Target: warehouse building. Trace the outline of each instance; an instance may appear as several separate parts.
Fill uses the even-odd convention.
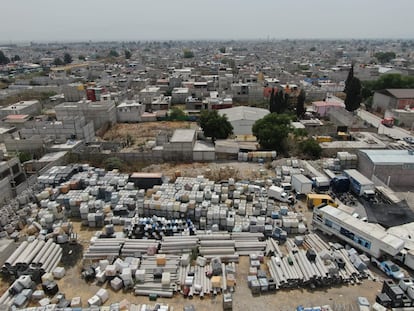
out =
[[[252,127],[257,120],[261,119],[265,116],[270,113],[267,109],[243,106],[233,107],[234,108],[222,109],[218,110],[219,115],[226,115],[228,120],[233,126],[233,133],[236,135],[252,135]]]
[[[388,150],[384,149],[378,150],[366,150],[359,150],[358,163],[358,170],[367,177],[372,179],[372,175],[391,187],[407,187],[413,185],[414,175],[414,151],[410,150]]]

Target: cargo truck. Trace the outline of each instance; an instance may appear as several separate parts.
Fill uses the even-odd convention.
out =
[[[313,185],[316,191],[320,192],[324,192],[329,190],[330,188],[330,178],[323,176],[317,176],[312,179]]]
[[[336,176],[331,179],[330,187],[331,186],[333,192],[339,194],[348,192],[350,188],[350,181],[348,177],[346,176]]]
[[[311,192],[312,190],[312,181],[302,174],[292,175],[292,183],[291,183],[293,188],[298,195],[302,194],[306,194],[305,195]]]
[[[344,174],[349,178],[351,191],[358,196],[363,197],[365,197],[369,199],[374,197],[375,195],[375,185],[373,182],[363,175],[358,171],[354,169],[350,169],[348,170],[344,170]]]
[[[409,268],[413,270],[414,270],[414,250],[410,250],[404,249],[400,251],[394,258]]]
[[[295,200],[294,200],[293,196],[289,196],[284,190],[283,188],[279,187],[272,185],[274,186],[269,187],[268,192],[268,197],[273,198],[277,200],[282,202],[286,202],[292,204],[294,204]]]

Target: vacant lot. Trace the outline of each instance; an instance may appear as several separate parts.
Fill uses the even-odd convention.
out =
[[[144,145],[147,141],[154,140],[159,132],[173,133],[174,130],[180,128],[195,128],[197,127],[196,123],[192,122],[178,122],[162,121],[160,122],[150,122],[129,124],[125,123],[120,123],[113,126],[104,134],[103,139],[107,141],[111,141],[126,142],[128,136],[131,140],[129,148],[133,149]]]

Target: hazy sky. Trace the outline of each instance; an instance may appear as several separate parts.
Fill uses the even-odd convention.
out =
[[[104,0],[2,0],[0,18],[0,41],[23,41],[130,40],[216,39],[317,38],[414,38],[414,21],[412,17],[414,10],[414,0],[296,0],[292,1],[264,0]]]

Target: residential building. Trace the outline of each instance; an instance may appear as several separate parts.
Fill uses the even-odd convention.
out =
[[[94,129],[96,130],[100,128],[106,124],[116,124],[116,109],[115,104],[112,100],[94,102],[83,100],[85,101],[73,102],[67,102],[60,104],[55,107],[56,114],[57,120],[62,120],[69,117],[74,118],[80,116],[84,116],[87,121],[93,121]]]
[[[172,105],[177,104],[184,104],[189,96],[190,93],[188,88],[179,87],[175,87],[172,91],[171,96],[171,103]]]
[[[151,108],[152,102],[153,102],[155,98],[157,98],[161,95],[160,88],[158,87],[151,86],[147,86],[139,92],[139,101],[143,104],[144,104],[146,108],[144,109],[147,111],[152,111]]]
[[[0,206],[6,203],[10,199],[14,197],[22,191],[26,187],[23,183],[27,180],[22,169],[18,158],[13,158],[9,160],[0,161]]]
[[[27,115],[34,116],[40,113],[41,109],[40,101],[36,100],[31,100],[29,101],[21,101],[16,103],[0,109],[0,118],[3,118],[9,115]]]
[[[125,102],[120,104],[116,107],[117,115],[117,122],[119,123],[140,122],[141,122],[141,118],[143,114],[145,111],[145,105],[135,102]]]
[[[30,138],[37,135],[43,138],[50,138],[54,140],[62,141],[64,142],[69,139],[73,140],[78,139],[88,142],[94,141],[95,137],[95,133],[92,121],[87,122],[84,116],[79,116],[75,118],[69,117],[56,121],[31,121],[25,124],[25,128],[22,128],[19,132],[20,138],[30,140]]]

